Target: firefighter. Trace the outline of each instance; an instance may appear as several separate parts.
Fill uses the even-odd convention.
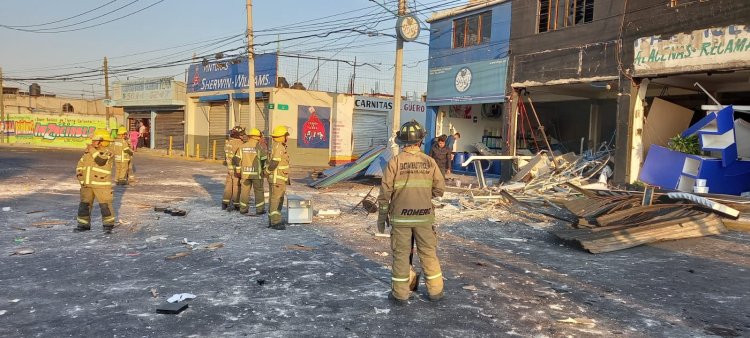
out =
[[[94,199],[98,200],[101,211],[104,233],[111,234],[115,223],[115,216],[113,208],[113,194],[111,182],[111,175],[113,155],[109,148],[111,140],[108,130],[97,129],[92,136],[92,143],[88,145],[76,168],[76,175],[81,185],[80,192],[80,202],[77,217],[78,226],[73,231],[78,232],[86,231],[91,229],[91,211],[93,207]]]
[[[230,139],[225,142],[225,159],[223,163],[227,168],[227,174],[225,182],[225,187],[222,202],[222,210],[232,211],[239,208],[240,176],[239,163],[236,157],[241,145],[244,143],[241,139],[245,134],[245,128],[237,126],[232,129],[229,132]]]
[[[239,158],[241,175],[240,206],[240,214],[247,214],[249,210],[250,190],[254,191],[255,216],[265,214],[265,203],[262,173],[267,157],[267,152],[260,142],[261,134],[260,130],[256,128],[252,128],[246,138],[246,142],[241,145],[240,150],[237,154]]]
[[[128,140],[126,138],[127,131],[124,126],[119,126],[117,134],[118,138],[112,143],[112,151],[114,155],[114,160],[116,172],[116,176],[115,180],[117,185],[128,185],[130,176],[130,164],[133,154],[134,154],[130,147]]]
[[[403,151],[389,160],[383,174],[379,198],[379,214],[377,224],[379,233],[383,233],[387,224],[391,226],[391,247],[393,252],[392,273],[392,290],[389,296],[399,304],[404,304],[416,289],[419,277],[410,265],[410,257],[412,250],[412,236],[416,243],[417,251],[425,276],[429,300],[436,301],[443,297],[443,281],[441,269],[436,253],[437,239],[434,227],[434,210],[431,199],[443,195],[445,184],[443,176],[440,172],[434,159],[421,152],[420,147],[426,132],[415,120],[403,124],[397,133],[396,142],[403,146]]]
[[[290,184],[289,173],[289,157],[286,144],[289,136],[288,128],[284,126],[278,126],[272,130],[271,136],[273,140],[270,159],[267,162],[264,172],[268,179],[271,185],[269,203],[269,228],[280,230],[284,230],[285,226],[282,220],[282,214],[281,214],[286,186]]]

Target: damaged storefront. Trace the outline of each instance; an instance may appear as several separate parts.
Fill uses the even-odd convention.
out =
[[[668,189],[690,192],[695,191],[738,195],[750,191],[750,99],[750,25],[730,25],[721,27],[708,27],[683,33],[643,36],[634,41],[634,79],[639,85],[638,95],[633,106],[634,115],[643,115],[646,119],[636,119],[634,123],[642,123],[643,134],[633,134],[633,150],[630,160],[632,175],[647,183]]]
[[[114,83],[114,106],[124,108],[125,116],[122,124],[130,131],[138,131],[142,123],[146,128],[143,137],[145,147],[155,149],[168,149],[172,141],[171,147],[175,150],[184,150],[185,100],[185,83],[176,81],[171,78],[149,78],[145,79],[123,81]]]
[[[424,150],[429,151],[432,139],[444,135],[454,135],[454,149],[457,154],[454,158],[453,171],[460,172],[466,169],[457,164],[466,158],[463,152],[473,153],[482,151],[498,154],[506,147],[503,137],[503,119],[506,101],[506,78],[508,63],[511,5],[510,1],[489,1],[473,3],[435,13],[429,20],[431,33],[430,37],[426,127],[429,132],[429,138]],[[482,167],[489,173],[499,174],[499,163],[487,163]]]

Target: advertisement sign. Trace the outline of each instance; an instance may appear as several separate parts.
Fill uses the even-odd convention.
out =
[[[10,114],[4,124],[0,122],[0,131],[6,135],[10,143],[71,148],[84,148],[92,133],[97,129],[106,129],[106,116],[70,115],[61,116],[42,114]]]
[[[705,29],[671,36],[657,36],[643,37],[636,40],[634,44],[634,69],[636,75],[668,73],[728,68],[750,65],[750,26],[740,25],[730,25],[732,26]]]
[[[330,108],[326,107],[310,106],[298,105],[298,129],[297,146],[300,148],[329,148],[330,142],[330,117],[331,113]]]
[[[429,69],[427,99],[427,105],[442,105],[501,102],[505,102],[505,95],[507,68],[507,58],[483,61],[465,64],[437,67]]]
[[[244,58],[240,60],[215,61],[204,64],[197,64],[191,65],[188,71],[187,93],[198,92],[216,91],[229,90],[240,90],[248,88],[248,60]],[[277,74],[277,58],[276,54],[260,54],[255,56],[254,60],[255,66],[255,84],[256,88],[270,87],[275,87]]]
[[[115,83],[114,91],[115,103],[120,106],[136,106],[159,105],[169,105],[173,103],[175,90],[172,78],[164,77],[162,78],[156,78],[132,80]]]

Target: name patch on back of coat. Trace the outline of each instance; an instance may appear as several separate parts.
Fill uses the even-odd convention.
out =
[[[432,163],[427,161],[428,162],[424,162],[420,161],[421,162],[404,162],[399,164],[399,174],[429,174],[432,167]]]

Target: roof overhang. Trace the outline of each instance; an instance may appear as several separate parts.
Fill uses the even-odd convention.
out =
[[[426,20],[429,23],[443,19],[456,16],[464,13],[482,9],[487,7],[506,2],[508,2],[511,0],[476,0],[472,1],[470,0],[469,4],[457,7],[436,12],[434,12],[430,18]]]

